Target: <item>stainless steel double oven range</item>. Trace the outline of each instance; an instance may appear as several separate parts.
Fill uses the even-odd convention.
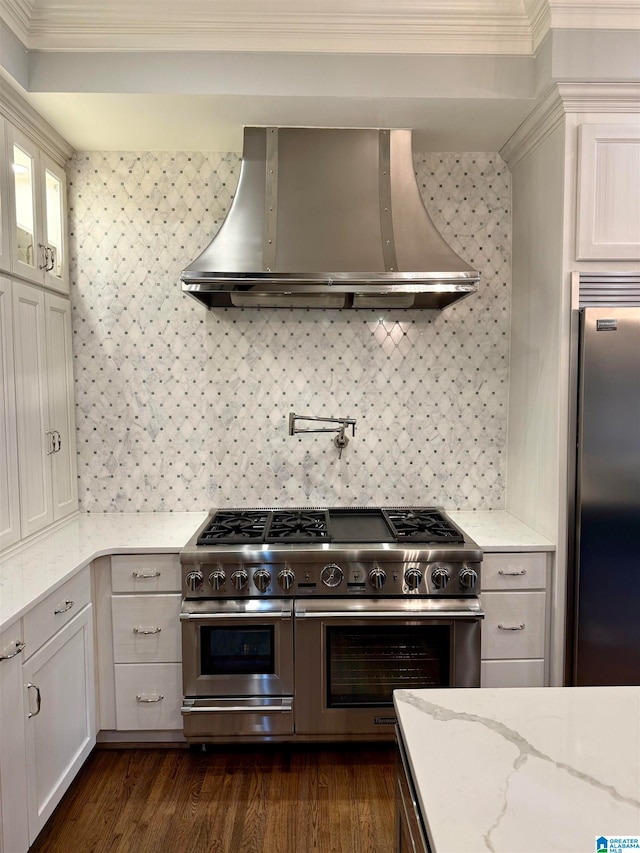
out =
[[[183,602],[181,611],[184,697],[182,710],[185,736],[189,742],[320,740],[392,740],[395,721],[391,692],[396,688],[475,687],[480,684],[480,637],[483,614],[479,599],[482,552],[439,508],[227,509],[214,511],[181,553]]]

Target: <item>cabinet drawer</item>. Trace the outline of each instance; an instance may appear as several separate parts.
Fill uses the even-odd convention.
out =
[[[159,554],[141,555],[120,555],[111,557],[111,579],[113,592],[180,592],[181,586],[179,555],[175,554]]]
[[[522,552],[520,553],[495,553],[485,554],[482,565],[482,590],[503,589],[546,589],[546,574],[547,558],[546,553],[536,552]]]
[[[494,660],[481,662],[481,687],[540,687],[545,686],[545,671],[544,660],[539,659],[531,660]]]
[[[80,612],[90,602],[90,575],[88,568],[69,580],[61,587],[29,611],[24,618],[25,659],[29,657],[58,631],[62,627]]]
[[[176,663],[181,661],[181,636],[179,618],[181,602],[181,595],[130,595],[114,596],[112,602],[113,641],[115,663],[142,663],[151,662]]]
[[[118,730],[159,730],[182,729],[181,707],[183,694],[182,687],[182,669],[179,663],[171,664],[121,664],[115,666],[116,720]]]
[[[545,653],[545,592],[490,592],[482,594],[481,599],[485,614],[482,630],[481,655],[484,659],[543,658]]]

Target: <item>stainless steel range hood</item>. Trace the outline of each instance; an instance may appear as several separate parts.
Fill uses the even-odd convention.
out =
[[[231,208],[218,233],[201,255],[181,274],[182,290],[209,307],[443,308],[477,290],[479,275],[451,249],[435,228],[425,209],[414,173],[410,130],[248,127],[244,131],[243,159],[238,187]]]

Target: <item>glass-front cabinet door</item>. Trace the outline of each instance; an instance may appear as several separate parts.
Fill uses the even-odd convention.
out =
[[[64,170],[48,157],[42,156],[43,194],[44,210],[43,215],[45,255],[45,284],[57,290],[68,291],[67,279],[68,275],[68,269],[66,253],[66,180]]]
[[[6,120],[0,115],[0,270],[8,273],[11,269],[11,256],[9,248],[10,242],[9,233],[9,169],[8,165],[9,159],[8,143],[6,137]]]
[[[44,279],[45,254],[41,235],[37,232],[39,200],[37,193],[37,170],[38,150],[34,143],[15,129],[10,127],[9,134],[11,163],[10,192],[13,204],[13,216],[11,217],[12,267],[13,272],[38,283],[43,283]]]
[[[66,183],[64,170],[48,156],[39,150],[35,143],[8,124],[7,129],[10,170],[9,182],[11,265],[11,272],[38,284],[43,284],[57,291],[68,292],[68,266],[66,254]]]

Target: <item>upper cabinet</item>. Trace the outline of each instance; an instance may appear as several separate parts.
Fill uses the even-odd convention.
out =
[[[16,275],[58,291],[68,293],[69,287],[66,231],[66,181],[64,171],[28,137],[7,123],[6,127],[5,156],[8,163],[8,215],[2,218],[8,220],[10,255],[10,272]]]
[[[77,507],[77,487],[71,337],[70,305],[68,300],[20,282],[13,282],[12,306],[15,373],[16,422],[21,533],[23,538],[73,512]]]
[[[579,128],[578,190],[576,260],[640,261],[640,125],[609,125],[584,123]]]
[[[6,138],[7,132],[7,122],[0,114],[0,270],[10,271],[11,265],[11,259],[9,237],[9,179],[8,150]]]

